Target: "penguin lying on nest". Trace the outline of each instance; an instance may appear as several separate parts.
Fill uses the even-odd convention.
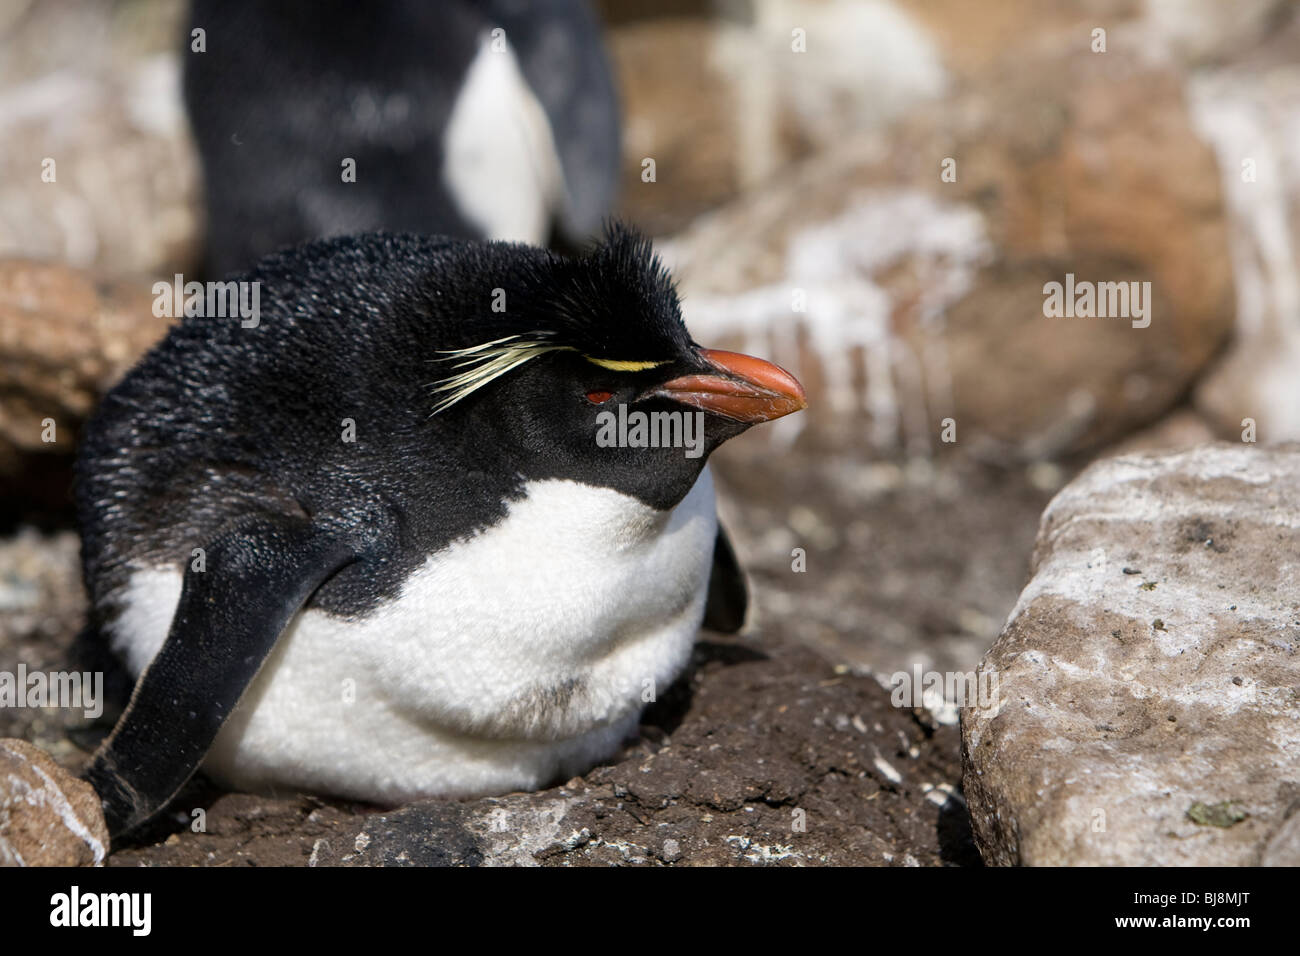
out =
[[[237,789],[299,788],[390,805],[432,795],[479,795],[542,787],[607,759],[636,726],[648,688],[666,688],[684,668],[699,625],[738,630],[746,604],[743,578],[717,520],[707,454],[748,427],[804,408],[804,391],[788,373],[758,358],[700,348],[686,331],[671,280],[639,235],[614,227],[604,244],[575,259],[516,244],[385,234],[321,240],[268,258],[241,280],[260,283],[260,321],[187,316],[107,395],[87,431],[79,453],[77,499],[93,627],[139,679],[129,706],[87,770],[115,836],[142,822],[169,800],[200,764],[218,782]],[[695,450],[678,442],[609,441],[611,415],[629,421],[636,413],[699,428]]]
[[[183,54],[185,101],[204,170],[208,270],[215,276],[249,268],[262,256],[305,240],[381,229],[544,244],[553,237],[576,247],[597,233],[611,206],[619,171],[619,110],[597,20],[581,0],[228,0],[193,0],[190,28],[204,30],[202,53],[189,46]]]

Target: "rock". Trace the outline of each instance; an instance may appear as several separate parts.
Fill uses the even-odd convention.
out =
[[[109,865],[263,864],[312,865],[923,865],[977,863],[957,782],[959,771],[956,727],[932,727],[891,703],[889,694],[873,678],[837,671],[806,649],[735,642],[699,644],[691,677],[675,686],[647,713],[641,740],[612,763],[550,790],[465,801],[423,801],[391,812],[368,812],[318,799],[224,795],[207,809],[202,832],[194,832],[194,797],[175,803],[172,839],[156,831],[148,844],[114,853]]]
[[[0,738],[0,866],[72,866],[103,863],[110,840],[98,798],[91,786],[60,767],[40,749],[22,740]]]
[[[110,282],[71,267],[20,260],[0,260],[0,477],[17,471],[25,454],[71,456],[80,425],[93,409],[101,394],[164,334],[172,319],[153,316],[152,282],[144,280]]]
[[[1269,841],[1264,850],[1260,861],[1262,866],[1296,866],[1300,858],[1300,798],[1290,807],[1290,816]]]
[[[126,274],[179,271],[194,260],[199,238],[199,169],[180,99],[180,55],[182,4],[173,0],[138,5],[126,11],[84,0],[63,4],[19,4],[25,15],[9,18],[0,13],[0,139],[6,146],[0,157],[0,257],[25,256]]]
[[[1044,865],[1205,865],[1300,864],[1295,821],[1300,797],[1300,598],[1292,556],[1300,552],[1300,446],[1267,448],[1219,443],[1173,454],[1128,456],[1095,463],[1057,495],[1044,513],[1035,552],[1033,576],[980,669],[997,687],[991,707],[962,711],[964,780],[976,837],[986,863]]]
[[[199,170],[180,99],[179,51],[184,4],[176,0],[159,0],[122,9],[88,0],[57,4],[17,3],[0,12],[0,204],[0,483],[0,522],[37,519],[66,520],[70,461],[78,426],[100,394],[165,328],[149,310],[150,277],[185,272],[196,260],[199,241]],[[141,278],[111,284],[99,280],[107,276]]]
[[[1288,159],[1295,149],[1289,132],[1300,122],[1300,19],[1290,7],[1290,21],[1271,25],[1274,32],[1268,42],[1226,66],[1197,73],[1189,83],[1188,100],[1199,133],[1212,144],[1218,156],[1228,216],[1237,295],[1237,317],[1232,346],[1219,364],[1198,384],[1194,395],[1197,408],[1215,423],[1221,438],[1239,438],[1243,430],[1253,426],[1260,442],[1300,441],[1300,181]]]
[[[664,247],[667,259],[677,267],[685,316],[697,340],[756,351],[792,368],[810,392],[809,412],[766,431],[775,440],[791,440],[804,429],[831,441],[923,456],[940,449],[944,419],[952,419],[956,447],[997,460],[1032,459],[1094,449],[1158,418],[1178,401],[1227,338],[1232,322],[1232,274],[1216,163],[1193,129],[1178,73],[1088,51],[1077,39],[1073,49],[1028,59],[934,106],[919,108],[887,138],[845,136],[842,144],[698,222]],[[1083,282],[1150,283],[1149,326],[1130,307],[1128,317],[1066,318],[1045,315],[1046,283],[1066,283],[1068,274]],[[954,161],[955,182],[940,181],[944,160]]]
[[[1190,64],[1202,65],[1224,61],[1248,53],[1291,15],[1289,0],[1239,0],[1229,8],[1216,0],[1145,0],[1144,25],[1152,45],[1150,55],[1175,58]]]
[[[1145,452],[1185,450],[1200,444],[1213,441],[1217,435],[1210,422],[1192,408],[1178,408],[1157,422],[1119,442],[1107,450],[1109,457]]]
[[[86,621],[86,600],[81,579],[79,555],[80,543],[75,532],[66,530],[45,534],[26,526],[13,535],[0,540],[0,675],[17,675],[22,668],[28,673],[74,671],[83,673],[82,687],[95,688],[92,672],[100,670],[89,661],[72,664],[74,640]],[[0,737],[19,737],[35,745],[65,764],[80,752],[67,735],[87,725],[84,707],[0,706]]]
[[[913,106],[943,94],[948,78],[935,43],[914,14],[896,3],[853,0],[780,0],[724,5],[706,2],[664,4],[606,0],[599,5],[625,117],[622,213],[656,234],[679,229],[696,215],[766,181],[789,162],[823,149],[850,132],[880,129]],[[646,158],[656,163],[653,182],[644,177]]]

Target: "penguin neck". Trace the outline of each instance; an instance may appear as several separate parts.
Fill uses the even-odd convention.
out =
[[[493,428],[492,409],[471,408],[457,431],[458,459],[481,475],[510,476],[509,481],[514,488],[547,481],[568,481],[595,489],[605,489],[640,502],[648,511],[663,515],[671,514],[699,482],[701,475],[706,469],[707,453],[697,458],[686,457],[677,448],[655,457],[628,457],[626,448],[594,449],[606,454],[589,455],[568,453],[559,448],[554,454],[540,454],[534,449],[527,449]]]
[[[525,479],[522,500],[511,506],[511,515],[507,521],[527,514],[546,525],[545,535],[559,549],[567,546],[592,547],[597,542],[614,553],[631,551],[659,538],[669,528],[678,512],[714,512],[714,495],[711,475],[706,466],[682,500],[667,509],[661,509],[617,489],[566,478]]]

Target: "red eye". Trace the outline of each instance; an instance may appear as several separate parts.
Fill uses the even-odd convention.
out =
[[[613,393],[609,391],[599,390],[593,390],[586,393],[586,397],[589,402],[593,404],[602,404],[610,401],[613,397]]]

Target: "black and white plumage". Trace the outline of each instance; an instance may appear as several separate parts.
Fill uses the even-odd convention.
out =
[[[208,237],[207,270],[218,276],[249,267],[262,256],[303,240],[381,229],[545,244],[552,234],[576,244],[594,234],[612,206],[619,166],[618,103],[596,20],[582,0],[376,0],[360,4],[337,0],[193,0],[190,27],[205,31],[203,53],[186,46],[184,88],[187,110],[202,160]],[[355,181],[343,181],[343,161],[355,162]]]
[[[438,794],[481,794],[541,786],[609,756],[636,722],[648,688],[666,689],[683,667],[710,600],[715,621],[736,628],[744,612],[743,580],[717,522],[706,454],[747,427],[803,408],[799,383],[768,362],[696,346],[682,322],[671,281],[640,236],[615,228],[604,245],[575,259],[520,245],[384,234],[318,241],[269,258],[242,279],[261,283],[259,324],[249,329],[237,320],[188,316],[110,392],[88,428],[79,454],[77,500],[93,626],[140,678],[130,706],[87,773],[104,800],[111,829],[118,834],[158,810],[203,759],[210,776],[237,788],[297,787],[385,803]],[[634,410],[702,412],[704,454],[692,459],[679,447],[599,447],[598,413],[621,405]],[[506,369],[479,367],[524,342],[536,353]]]

